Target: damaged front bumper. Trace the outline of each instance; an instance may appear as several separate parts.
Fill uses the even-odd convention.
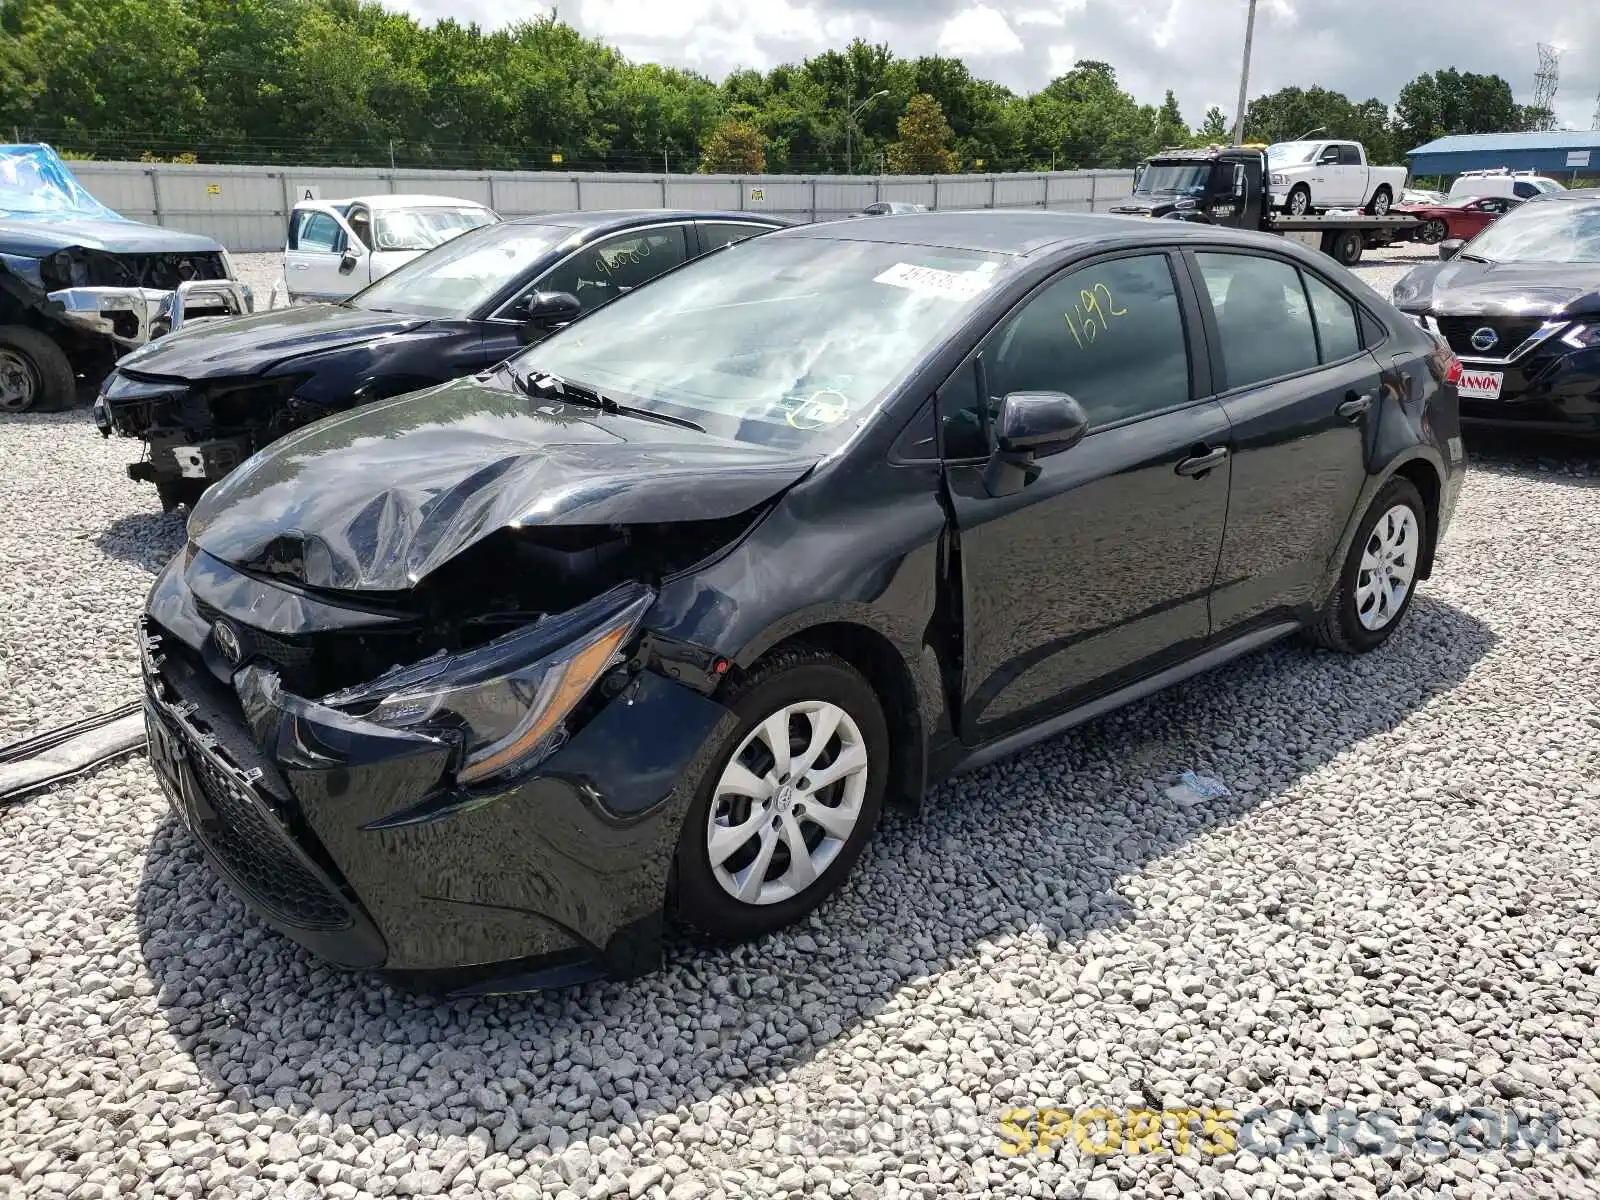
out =
[[[136,287],[83,286],[48,292],[47,297],[63,319],[88,331],[108,337],[118,345],[133,349],[190,321],[207,318],[243,315],[254,310],[254,291],[247,285],[231,279],[185,281],[173,290]]]
[[[524,990],[647,973],[659,964],[661,926],[670,870],[691,789],[731,714],[707,696],[647,669],[603,704],[533,773],[489,790],[462,789],[451,776],[452,748],[437,739],[372,723],[287,692],[267,663],[228,664],[238,653],[211,601],[254,614],[253,642],[280,638],[291,621],[326,619],[324,607],[235,573],[226,596],[211,588],[199,604],[187,578],[192,555],[180,553],[152,589],[140,636],[152,763],[178,816],[231,887],[261,918],[323,958],[346,967],[400,972],[417,982],[459,992]]]

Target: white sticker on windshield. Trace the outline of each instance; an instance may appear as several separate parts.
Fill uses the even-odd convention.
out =
[[[898,262],[875,277],[873,281],[929,295],[940,295],[955,298],[969,298],[982,292],[991,285],[994,272],[994,264],[985,264],[977,270],[957,272],[902,262]]]

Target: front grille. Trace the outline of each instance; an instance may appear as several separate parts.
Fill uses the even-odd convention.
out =
[[[309,639],[278,635],[229,620],[239,639],[241,652],[237,666],[253,662],[264,663],[275,669],[286,687],[293,691],[305,689],[312,679],[314,667],[314,650]],[[195,610],[207,624],[213,624],[223,615],[215,607],[195,597]]]
[[[96,251],[86,254],[89,277],[87,282],[98,286],[141,287],[170,290],[189,280],[217,280],[228,278],[221,254],[213,252],[137,254]]]
[[[196,820],[197,834],[217,856],[242,892],[270,915],[298,928],[326,931],[345,929],[353,923],[346,903],[301,861],[282,827],[253,792],[249,784],[180,730],[188,761],[205,801],[215,816]]]
[[[1435,318],[1438,328],[1458,355],[1482,358],[1505,358],[1543,325],[1542,318],[1526,318],[1441,316]],[[1471,342],[1473,333],[1482,328],[1492,329],[1498,337],[1496,343],[1487,350],[1476,349]]]

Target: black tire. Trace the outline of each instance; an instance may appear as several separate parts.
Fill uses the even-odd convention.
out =
[[[164,512],[170,512],[181,505],[192,509],[209,486],[205,481],[192,479],[176,479],[156,483],[157,493]]]
[[[25,326],[0,326],[0,370],[10,367],[24,373],[25,396],[19,397],[4,387],[4,381],[0,381],[0,411],[15,412],[30,411],[60,411],[72,407],[77,395],[76,375],[66,355],[54,341],[45,334]]]
[[[1404,620],[1416,590],[1419,561],[1430,534],[1429,515],[1418,488],[1407,479],[1396,477],[1387,482],[1377,494],[1358,528],[1334,592],[1320,615],[1305,631],[1312,641],[1328,649],[1349,654],[1365,653],[1379,647]],[[1408,506],[1414,514],[1417,534],[1412,553],[1412,578],[1400,606],[1386,624],[1377,629],[1370,629],[1361,622],[1356,593],[1361,581],[1363,556],[1378,524],[1391,510],[1400,505]]]
[[[1309,188],[1303,184],[1298,184],[1291,190],[1286,205],[1286,211],[1291,215],[1298,216],[1309,215],[1311,211]]]
[[[1424,223],[1418,233],[1418,240],[1425,244],[1434,245],[1445,240],[1448,235],[1448,225],[1443,219],[1433,218]]]
[[[1364,237],[1361,232],[1354,230],[1344,230],[1330,234],[1330,245],[1329,252],[1336,261],[1345,266],[1352,266],[1361,260],[1364,248]]]
[[[1393,202],[1393,194],[1388,185],[1382,185],[1374,194],[1368,208],[1369,215],[1384,216],[1388,214]]]
[[[817,907],[843,883],[871,835],[881,809],[890,759],[888,730],[879,699],[866,679],[844,659],[820,650],[800,649],[779,652],[760,664],[735,685],[724,702],[739,720],[712,756],[697,786],[677,845],[674,901],[675,914],[704,934],[721,941],[745,940],[790,925]],[[811,884],[789,898],[763,904],[744,902],[723,889],[711,864],[707,836],[716,790],[729,761],[758,726],[788,705],[820,700],[843,708],[858,728],[867,757],[867,780],[857,822],[828,865]],[[775,852],[767,878],[780,861]]]

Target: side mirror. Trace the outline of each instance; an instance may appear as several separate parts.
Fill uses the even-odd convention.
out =
[[[352,249],[346,249],[341,257],[338,269],[341,274],[347,274],[353,271],[359,260],[358,254]]]
[[[1038,473],[1034,461],[1038,456],[1064,451],[1077,443],[1087,433],[1089,421],[1080,404],[1068,394],[1054,392],[1015,392],[1004,396],[995,424],[997,450],[985,468],[984,483],[991,496],[1009,495],[1021,489]]]
[[[536,291],[520,299],[512,310],[517,317],[527,324],[546,327],[570,321],[578,315],[583,305],[573,293]]]
[[[1441,260],[1451,260],[1461,251],[1465,244],[1465,240],[1460,238],[1448,238],[1438,244],[1438,255]]]

